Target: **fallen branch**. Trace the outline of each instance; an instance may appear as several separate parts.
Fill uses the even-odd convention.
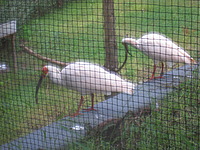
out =
[[[48,58],[34,52],[34,51],[22,44],[20,46],[29,54],[33,56],[38,58],[39,59],[53,63],[59,65],[63,66],[67,66],[69,64],[64,62],[63,62],[55,60],[55,59]]]

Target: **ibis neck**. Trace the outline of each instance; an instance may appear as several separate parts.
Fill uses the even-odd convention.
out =
[[[61,73],[59,72],[49,72],[49,75],[50,79],[53,83],[61,85],[62,83],[61,77]]]
[[[137,44],[136,39],[130,38],[124,38],[123,42],[124,40],[124,43],[129,44],[134,47],[137,47]]]

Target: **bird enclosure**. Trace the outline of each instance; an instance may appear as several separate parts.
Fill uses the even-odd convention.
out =
[[[200,149],[200,91],[199,76],[200,26],[200,1],[196,0],[87,0],[14,0],[10,1],[0,0],[0,90],[0,149],[4,150],[21,149],[25,150],[54,149],[71,149],[75,150],[86,149],[114,149],[118,150],[139,149]]]

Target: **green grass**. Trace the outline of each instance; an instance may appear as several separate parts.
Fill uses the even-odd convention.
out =
[[[146,112],[136,114],[130,113],[126,115],[124,119],[119,126],[115,125],[118,123],[111,122],[93,132],[89,134],[87,138],[73,144],[69,146],[74,148],[72,150],[81,150],[88,149],[92,150],[99,149],[109,149],[109,148],[118,150],[119,149],[136,149],[140,150],[151,149],[157,149],[161,150],[166,149],[190,149],[192,150],[199,149],[200,137],[199,139],[200,129],[199,125],[200,117],[199,113],[200,109],[199,105],[200,103],[199,97],[200,93],[199,80],[195,79],[184,83],[180,86],[178,90],[168,95],[164,100],[160,101],[159,110],[152,110],[151,113],[144,113]]]
[[[83,1],[82,2],[74,1],[68,4],[63,9],[55,11],[32,21],[28,25],[24,26],[24,38],[27,42],[26,45],[31,47],[36,52],[45,56],[62,61],[69,62],[79,60],[88,60],[103,65],[104,63],[105,52],[104,47],[102,6],[101,1]],[[116,2],[115,6],[116,26],[116,36],[118,45],[119,61],[121,64],[124,59],[124,48],[120,40],[126,35],[138,37],[147,32],[155,31],[166,35],[190,52],[193,57],[197,56],[199,39],[198,23],[200,19],[198,14],[199,12],[197,2],[190,3],[192,2],[179,3],[179,1],[173,1],[173,4],[167,3],[166,5],[164,1],[157,2],[155,1],[148,1],[148,3],[138,1],[134,3],[122,1]],[[152,61],[145,56],[138,50],[130,48],[131,52],[134,57],[129,58],[126,66],[127,70],[122,70],[121,74],[125,75],[125,77],[135,81],[140,81],[147,77],[148,69],[152,69]],[[144,72],[144,76],[138,75]]]
[[[19,28],[17,39],[25,41],[25,45],[41,55],[65,62],[71,62],[79,60],[85,60],[97,63],[103,65],[105,56],[102,8],[102,4],[100,0],[91,0],[83,1],[74,1],[66,3],[62,9],[53,9],[50,13],[31,20],[27,24]],[[41,72],[41,67],[47,63],[26,54],[18,50],[18,62],[19,70],[16,75],[12,72],[0,75],[0,87],[2,96],[0,110],[0,132],[2,136],[0,138],[0,144],[5,143],[16,138],[50,123],[60,118],[73,112],[77,109],[77,104],[80,98],[79,94],[73,91],[52,84],[48,79],[44,81],[39,92],[39,104],[36,106],[34,97],[35,93],[35,88]],[[199,32],[198,25],[200,19],[199,14],[199,1],[190,1],[180,2],[180,0],[168,1],[162,0],[158,1],[154,0],[147,1],[141,0],[131,1],[115,0],[116,34],[119,57],[119,62],[122,63],[124,59],[125,53],[121,40],[127,33],[130,36],[140,37],[144,33],[154,31],[164,34],[171,38],[181,46],[185,48],[196,60],[198,57]],[[133,56],[129,58],[127,64],[120,73],[123,77],[135,82],[146,80],[149,76],[153,65],[152,61],[142,54],[139,50],[129,47]],[[84,107],[89,104],[90,97],[86,97],[87,101]],[[98,101],[102,101],[103,97],[97,97]],[[145,123],[150,125],[151,119]],[[8,58],[11,66],[13,62]],[[107,141],[101,143],[107,145]],[[185,90],[184,93],[190,93]]]

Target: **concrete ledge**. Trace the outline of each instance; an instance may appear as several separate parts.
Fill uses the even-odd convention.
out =
[[[87,131],[96,126],[109,119],[121,118],[129,111],[137,112],[138,110],[149,106],[154,103],[158,100],[162,100],[165,96],[173,91],[175,87],[179,86],[180,83],[184,82],[189,78],[193,78],[192,70],[198,69],[198,65],[191,66],[187,65],[166,73],[165,78],[161,79],[152,80],[139,85],[137,87],[133,95],[123,94],[121,93],[114,97],[99,103],[94,106],[99,111],[92,111],[84,113],[84,115],[81,115],[74,118],[66,117],[62,119],[25,136],[4,145],[0,146],[0,149],[5,150],[34,150],[49,149],[47,150],[56,149],[66,149],[67,145],[71,143],[81,139],[86,135]]]

